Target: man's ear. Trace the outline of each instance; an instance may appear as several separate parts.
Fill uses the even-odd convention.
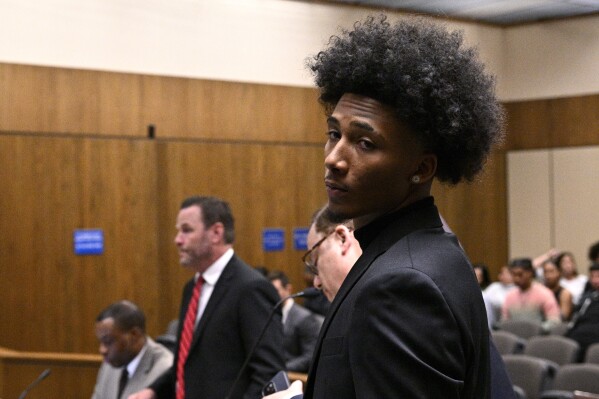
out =
[[[437,166],[437,156],[432,153],[424,153],[421,158],[417,168],[412,177],[414,183],[422,183],[427,182],[431,180],[435,177]],[[416,180],[413,179],[417,176]]]
[[[342,255],[345,255],[352,244],[351,237],[352,239],[353,234],[346,225],[339,225],[335,227],[335,234],[337,238],[341,242],[341,247]]]
[[[130,329],[129,332],[135,340],[136,340],[145,335],[141,329],[142,328],[136,327],[134,327]]]
[[[209,229],[211,233],[210,237],[212,239],[210,240],[212,244],[217,244],[221,242],[224,242],[224,227],[223,223],[219,222],[215,222]]]

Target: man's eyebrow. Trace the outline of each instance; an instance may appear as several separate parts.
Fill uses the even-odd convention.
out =
[[[350,122],[350,125],[357,128],[371,132],[375,132],[375,129],[369,124],[365,122],[357,121],[354,121]]]
[[[358,121],[354,121],[350,122],[350,126],[352,126],[370,132],[375,132],[375,130],[371,125],[366,122]],[[336,117],[330,116],[327,119],[327,123],[332,124],[336,124],[338,126],[339,122]]]

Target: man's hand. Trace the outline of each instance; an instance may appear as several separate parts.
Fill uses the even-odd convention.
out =
[[[297,395],[301,395],[303,392],[303,386],[301,381],[297,380],[292,383],[289,388],[283,391],[280,391],[270,395],[263,397],[263,399],[290,399]]]
[[[136,393],[129,395],[127,399],[156,399],[156,395],[154,391],[150,389],[144,389]]]

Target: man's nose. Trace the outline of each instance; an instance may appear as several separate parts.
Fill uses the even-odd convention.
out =
[[[318,275],[315,275],[313,281],[313,286],[318,289],[321,289],[322,285],[322,283]]]
[[[335,172],[339,172],[344,173],[347,171],[348,165],[346,154],[345,141],[342,139],[336,143],[329,151],[325,153],[325,165],[326,169]]]

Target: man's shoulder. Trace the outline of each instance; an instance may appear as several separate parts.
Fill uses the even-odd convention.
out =
[[[240,258],[234,255],[228,263],[225,269],[226,273],[235,280],[247,283],[253,282],[266,283],[270,284],[263,275],[253,268]]]
[[[455,235],[446,232],[439,228],[425,229],[417,230],[401,238],[392,245],[380,259],[386,261],[425,273],[433,278],[439,274],[448,277],[452,277],[457,272],[459,277],[463,277],[465,273],[473,274],[471,265],[459,243]]]
[[[172,352],[162,344],[158,343],[151,338],[149,336],[147,339],[148,350],[149,352],[150,353],[156,357],[159,357],[172,358],[173,356]]]
[[[290,309],[290,314],[294,313],[296,317],[300,319],[304,319],[310,317],[314,315],[311,311],[299,304],[295,303],[294,303],[292,307]]]
[[[543,284],[536,281],[533,281],[531,288],[533,295],[544,298],[554,298],[554,293],[547,287]]]

